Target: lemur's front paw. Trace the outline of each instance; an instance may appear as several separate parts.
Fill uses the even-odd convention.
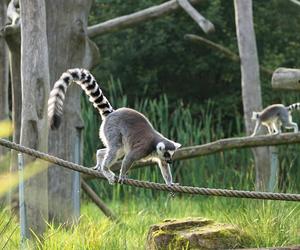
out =
[[[127,178],[127,175],[120,175],[118,179],[118,183],[120,184],[124,184],[124,182]]]
[[[100,169],[101,174],[107,179],[110,185],[114,185],[117,181],[114,173],[110,171],[105,171]]]

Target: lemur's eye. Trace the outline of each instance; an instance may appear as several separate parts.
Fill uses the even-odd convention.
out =
[[[169,158],[171,156],[169,152],[165,152],[163,156],[166,158]]]

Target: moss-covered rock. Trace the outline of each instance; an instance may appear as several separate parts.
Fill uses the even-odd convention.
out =
[[[223,249],[243,247],[249,240],[248,236],[234,225],[217,223],[211,220],[203,218],[186,218],[188,219],[172,220],[166,220],[162,223],[151,226],[147,238],[147,250],[155,250],[198,249],[204,250],[209,249]]]

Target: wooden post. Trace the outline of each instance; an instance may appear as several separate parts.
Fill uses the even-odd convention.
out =
[[[72,197],[74,209],[73,220],[73,221],[77,222],[80,216],[80,178],[80,173],[75,171],[73,171],[73,183],[72,181],[73,186],[73,190],[72,194],[73,198]],[[77,164],[81,164],[81,151],[82,153],[81,146],[81,133],[82,129],[80,128],[78,129],[77,130],[77,138],[75,144],[75,148],[74,153],[75,153],[74,157],[76,165]]]
[[[20,20],[20,14],[18,6],[15,5],[15,1],[11,0],[8,6],[7,11],[7,18],[8,20],[5,25],[4,29],[1,30],[1,36],[4,37],[9,49],[9,57],[10,79],[11,84],[12,106],[12,120],[14,128],[13,133],[13,142],[20,143],[21,117],[22,100],[21,85],[21,74],[20,70],[21,54]],[[17,153],[16,151],[12,150],[11,155],[10,170],[14,172],[18,170]],[[12,209],[17,209],[15,206],[17,198],[17,192],[11,190],[9,199],[11,204]]]
[[[47,33],[49,53],[51,56],[49,59],[50,83],[51,87],[64,71],[70,68],[79,67],[90,69],[98,58],[98,51],[95,45],[87,38],[87,32],[88,14],[93,0],[52,0],[46,1],[47,23]],[[68,89],[67,96],[64,103],[64,113],[62,119],[62,123],[58,131],[49,131],[49,153],[69,161],[74,162],[79,155],[79,152],[74,153],[75,149],[75,145],[78,145],[78,129],[83,129],[83,122],[81,118],[80,97],[82,92],[81,88],[75,84]],[[49,219],[55,223],[73,223],[74,215],[78,212],[78,201],[74,201],[74,197],[79,198],[74,192],[74,189],[80,188],[78,178],[74,178],[74,172],[58,166],[52,165],[48,170],[48,179]]]
[[[47,109],[47,101],[49,93],[49,77],[48,50],[46,30],[46,21],[45,0],[20,0],[21,20],[21,67],[22,97],[23,103],[21,121],[21,133],[20,144],[24,146],[42,151],[47,152],[48,140]],[[39,236],[44,232],[47,226],[45,221],[48,221],[47,171],[42,171],[24,182],[24,194],[26,202],[26,217],[29,229]],[[35,160],[27,155],[24,158],[25,165]]]
[[[18,156],[18,161],[19,181],[19,205],[20,225],[20,230],[21,242],[21,246],[23,245],[26,239],[29,235],[28,226],[27,228],[26,211],[26,207],[25,200],[24,195],[25,197],[24,190],[24,159],[22,153],[19,153]]]
[[[262,102],[258,58],[253,20],[252,5],[252,0],[234,0],[236,26],[236,30],[239,50],[239,54],[241,59],[241,77],[242,93],[244,116],[247,134],[251,134],[254,127],[253,121],[251,120],[252,112],[262,110]],[[255,160],[256,178],[256,190],[267,191],[269,186],[271,162],[270,161],[270,148],[266,147],[261,148],[252,149]]]

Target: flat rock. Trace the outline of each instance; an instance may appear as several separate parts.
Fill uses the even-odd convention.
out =
[[[187,218],[185,219],[179,219],[165,220],[163,223],[152,225],[149,230],[147,238],[147,250],[166,250],[173,249],[171,250],[182,249],[198,249],[202,250],[211,249],[227,249],[240,248],[246,246],[247,242],[249,242],[249,237],[236,226],[228,224],[221,224],[205,218]]]

